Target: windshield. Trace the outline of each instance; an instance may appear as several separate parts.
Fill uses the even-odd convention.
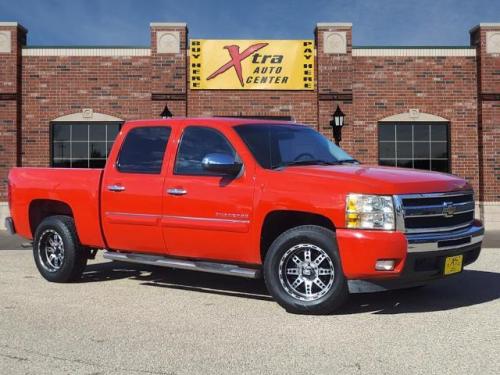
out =
[[[252,153],[255,158],[262,167],[268,169],[273,169],[281,167],[297,165],[325,165],[358,162],[352,157],[319,133],[307,126],[300,125],[246,124],[236,126],[235,129]]]

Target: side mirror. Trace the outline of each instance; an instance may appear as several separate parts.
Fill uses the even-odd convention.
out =
[[[242,163],[236,161],[232,155],[219,153],[213,153],[205,156],[202,160],[202,165],[205,170],[217,173],[231,175],[237,175],[240,171],[242,167]]]

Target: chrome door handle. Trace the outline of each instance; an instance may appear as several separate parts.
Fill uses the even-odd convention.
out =
[[[172,195],[176,195],[178,196],[187,194],[187,190],[180,188],[169,188],[167,191],[168,194]]]
[[[120,192],[125,190],[125,187],[120,185],[108,185],[107,188],[109,191],[116,192]]]

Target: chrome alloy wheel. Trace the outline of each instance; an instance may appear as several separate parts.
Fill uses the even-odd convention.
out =
[[[324,250],[317,246],[312,244],[298,244],[289,249],[282,257],[279,264],[279,278],[282,286],[289,295],[301,301],[313,301],[317,300],[326,294],[333,286],[335,275],[334,266],[331,258]]]
[[[38,244],[38,254],[41,265],[49,272],[55,272],[59,270],[62,266],[64,262],[64,245],[63,241],[61,237],[56,231],[51,229],[47,229],[41,234]]]

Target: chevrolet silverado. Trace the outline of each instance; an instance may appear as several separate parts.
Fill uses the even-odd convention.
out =
[[[10,231],[32,240],[35,263],[42,276],[50,282],[70,282],[80,278],[88,261],[99,248],[107,259],[253,278],[263,277],[270,295],[289,312],[315,314],[332,312],[343,303],[350,292],[371,291],[420,286],[432,280],[456,274],[479,257],[484,230],[480,221],[474,219],[474,196],[470,185],[463,179],[447,174],[409,169],[362,165],[311,127],[288,122],[222,118],[175,118],[158,120],[131,121],[124,124],[110,152],[104,169],[13,168],[8,175],[8,191],[11,216],[5,220]]]

